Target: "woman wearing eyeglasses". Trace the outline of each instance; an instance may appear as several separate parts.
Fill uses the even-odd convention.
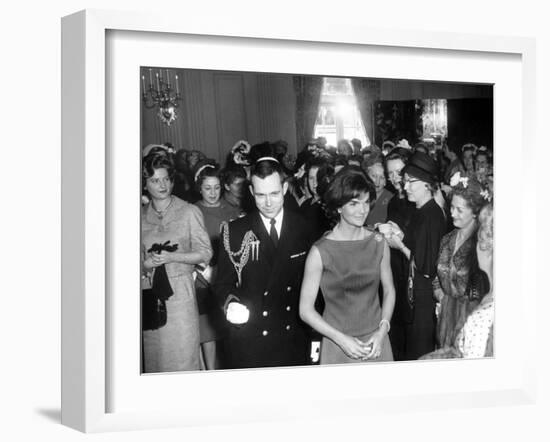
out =
[[[435,162],[429,155],[422,152],[415,152],[401,172],[403,177],[403,187],[409,201],[415,203],[415,210],[408,225],[404,229],[403,240],[400,235],[392,235],[387,239],[391,247],[400,251],[409,262],[409,271],[407,301],[408,314],[404,325],[403,360],[413,360],[435,349],[436,318],[435,313],[435,300],[433,294],[432,282],[436,274],[436,267],[441,239],[446,232],[446,223],[443,211],[434,199],[434,194],[437,189],[437,166]]]
[[[390,339],[395,360],[404,360],[405,356],[406,328],[411,314],[407,297],[409,265],[408,259],[400,250],[391,248],[390,260],[396,295],[394,312],[391,320]],[[403,187],[403,179],[401,172],[407,163],[412,153],[410,149],[395,146],[385,158],[386,172],[395,194],[388,204],[388,225],[397,225],[402,232],[407,229],[415,210],[415,204],[407,199],[407,195]]]

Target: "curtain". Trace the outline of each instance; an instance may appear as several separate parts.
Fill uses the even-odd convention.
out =
[[[373,110],[375,101],[380,100],[380,80],[367,79],[361,78],[352,78],[351,81],[354,92],[361,117],[366,133],[372,144],[375,144],[374,123],[374,119]]]
[[[323,84],[323,77],[303,76],[294,76],[293,80],[296,97],[296,119],[297,151],[299,151],[305,146],[307,142],[313,138],[315,123],[318,115],[320,98]]]

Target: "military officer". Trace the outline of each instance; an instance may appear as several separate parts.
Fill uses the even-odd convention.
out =
[[[218,273],[214,286],[215,293],[231,325],[226,348],[229,368],[245,368],[301,365],[307,363],[308,349],[304,325],[298,317],[298,305],[305,260],[311,243],[309,229],[300,215],[282,207],[288,185],[284,181],[283,171],[277,160],[272,157],[261,157],[252,167],[250,189],[257,209],[243,217],[223,226],[218,266]]]

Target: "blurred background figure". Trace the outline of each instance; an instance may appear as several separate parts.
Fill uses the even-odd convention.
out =
[[[240,213],[244,214],[243,205],[243,200],[246,189],[247,177],[245,169],[241,165],[235,164],[224,168],[221,173],[222,182],[224,190],[223,193],[223,201],[228,205],[232,207]]]
[[[366,225],[373,227],[378,223],[385,223],[388,215],[387,212],[389,203],[393,196],[393,193],[386,188],[386,178],[384,166],[384,158],[382,154],[370,156],[365,164],[366,168],[366,172],[368,176],[372,181],[375,187],[376,194],[376,198],[372,207],[366,220]]]

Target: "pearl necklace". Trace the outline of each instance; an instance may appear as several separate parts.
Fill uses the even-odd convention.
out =
[[[155,208],[154,205],[153,201],[151,201],[151,207],[156,214],[159,219],[163,219],[164,216],[167,211],[171,205],[173,201],[173,197],[171,195],[170,200],[170,201],[166,207],[162,210],[160,210],[160,211]]]

